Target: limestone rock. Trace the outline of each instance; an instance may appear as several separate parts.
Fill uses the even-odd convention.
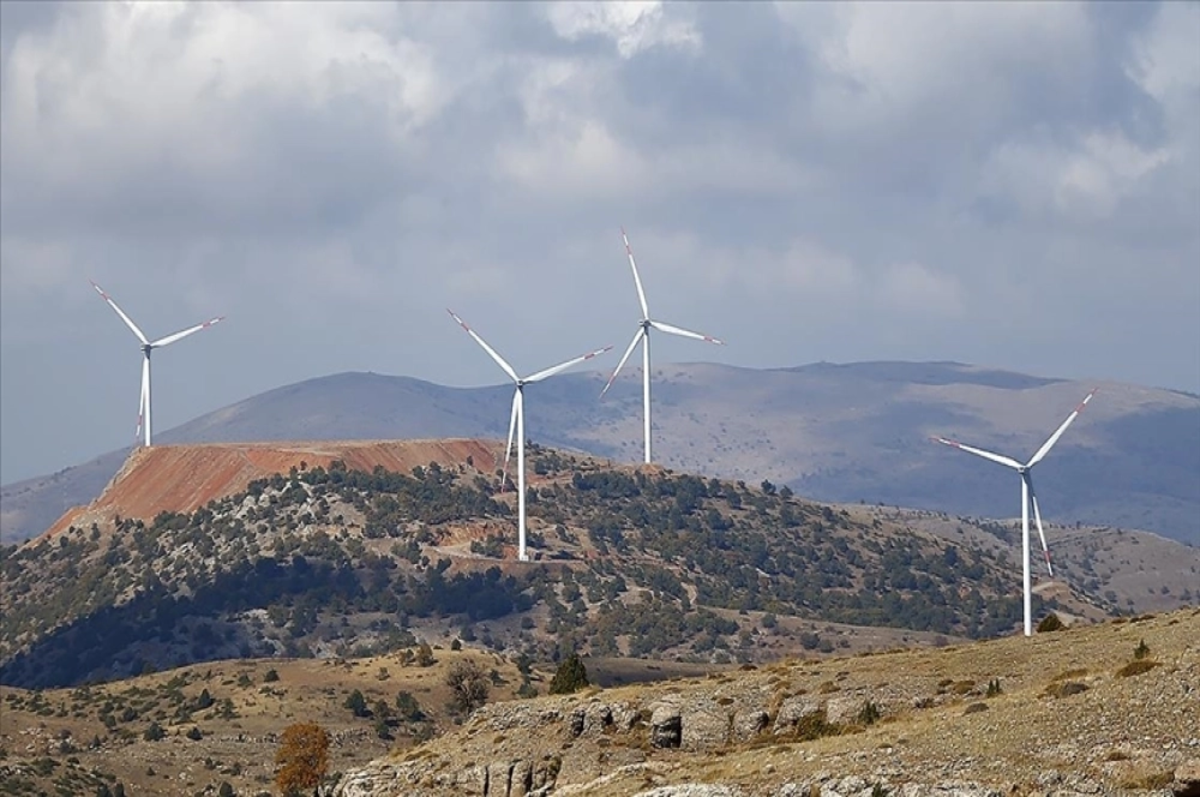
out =
[[[728,711],[712,701],[703,701],[685,708],[681,713],[681,748],[692,751],[714,750],[724,746],[729,741],[730,716]]]
[[[783,701],[776,718],[773,730],[774,734],[781,734],[791,732],[800,720],[819,711],[821,707],[816,700],[804,697],[792,697]]]
[[[769,715],[761,709],[743,709],[736,713],[733,720],[733,736],[735,741],[744,742],[753,738],[766,728],[769,722]]]

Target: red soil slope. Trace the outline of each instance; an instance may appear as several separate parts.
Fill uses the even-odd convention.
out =
[[[251,481],[284,472],[301,465],[328,467],[333,460],[343,460],[349,468],[368,471],[379,465],[390,471],[405,472],[433,461],[445,466],[465,464],[469,456],[480,470],[490,470],[501,450],[497,443],[468,439],[436,440],[258,443],[158,446],[136,449],[98,499],[88,506],[70,509],[42,536],[51,536],[73,525],[81,526],[118,516],[149,521],[163,511],[188,513],[212,501],[243,491]]]

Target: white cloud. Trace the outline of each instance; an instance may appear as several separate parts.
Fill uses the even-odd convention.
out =
[[[33,462],[52,446],[19,437],[40,408],[34,388],[14,394],[12,373],[35,374],[44,356],[72,374],[87,367],[77,344],[111,321],[85,283],[93,275],[155,329],[226,311],[232,321],[190,355],[224,375],[181,397],[181,419],[263,388],[348,367],[374,368],[445,382],[474,383],[491,373],[466,356],[442,309],[447,303],[511,348],[514,361],[541,362],[627,333],[636,305],[616,228],[628,226],[655,314],[732,340],[728,349],[677,354],[761,365],[793,365],[800,359],[951,358],[1013,366],[1035,349],[1046,373],[1095,373],[1200,389],[1200,279],[1200,5],[1170,2],[1159,5],[972,3],[590,4],[73,3],[23,18],[6,2],[0,48],[0,180],[4,405],[5,464]],[[99,435],[77,445],[92,454],[117,439]],[[127,394],[118,405],[88,409],[125,417]]]
[[[661,46],[692,50],[699,49],[702,43],[701,35],[688,20],[669,18],[661,0],[593,0],[585,2],[573,1],[551,3],[547,8],[547,15],[556,32],[565,39],[572,41],[591,35],[605,36],[614,42],[621,57],[627,59],[646,49]],[[681,6],[671,6],[672,11],[678,10]]]
[[[1122,200],[1136,190],[1142,180],[1170,162],[1172,155],[1164,148],[1142,149],[1118,131],[1103,132],[1091,131],[1068,147],[1041,135],[1027,141],[1012,141],[999,147],[982,169],[981,187],[985,195],[1001,196],[1015,201],[1029,218],[1050,215],[1074,221],[1098,221],[1111,217],[1117,210]]]

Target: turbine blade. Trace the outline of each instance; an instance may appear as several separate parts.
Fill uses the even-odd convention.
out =
[[[621,231],[628,258],[632,269],[639,300],[643,315],[643,320],[649,319],[648,306],[635,261],[627,236],[623,227]]]
[[[617,366],[612,373],[601,393],[599,398],[603,398],[615,380],[620,371],[630,356],[645,333],[644,327],[639,326],[638,330],[629,345]]]
[[[557,374],[575,365],[591,359],[612,349],[614,347],[609,345],[599,349],[595,350],[555,366],[540,371],[530,376],[523,380],[524,383],[532,383],[540,381]]]
[[[719,345],[724,345],[723,341],[717,339],[707,335],[686,330],[666,323],[654,321],[650,321],[651,326],[665,333],[691,338]]]
[[[1008,457],[977,448],[965,445],[950,439],[939,437],[933,437],[932,440],[939,443],[962,450],[1004,465],[1020,470],[1023,466],[1018,462]]]
[[[150,345],[155,348],[163,347],[204,329],[206,329],[222,321],[226,317],[222,316],[212,319],[152,342]]]
[[[513,368],[502,358],[475,332],[457,315],[447,308],[447,311],[458,324],[470,335],[509,376],[515,382],[519,382],[520,380]]]
[[[119,307],[115,302],[99,285],[92,281],[91,283],[94,288],[100,295],[112,308],[143,344],[148,344],[149,342],[141,330],[137,326]]]
[[[1032,467],[1042,460],[1056,443],[1061,436],[1076,418],[1085,408],[1097,391],[1097,389],[1093,389],[1080,403],[1028,462],[1027,467]]]
[[[1046,565],[1049,575],[1053,578],[1053,572],[1050,553],[1047,544],[1042,525],[1039,507],[1031,477],[1030,477],[1027,471],[1024,475],[1027,483],[1033,509],[1035,521],[1043,550]]]
[[[501,490],[503,491],[507,483],[507,468],[510,460],[516,427],[520,389],[514,392],[511,410],[510,419],[510,423],[501,481]]]

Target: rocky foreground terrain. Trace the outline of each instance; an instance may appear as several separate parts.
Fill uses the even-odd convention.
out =
[[[967,645],[813,661],[795,660],[692,679],[487,705],[451,734],[346,773],[333,791],[339,797],[381,797],[395,795],[641,795],[647,797],[790,795],[997,795],[1200,794],[1200,608]]]

